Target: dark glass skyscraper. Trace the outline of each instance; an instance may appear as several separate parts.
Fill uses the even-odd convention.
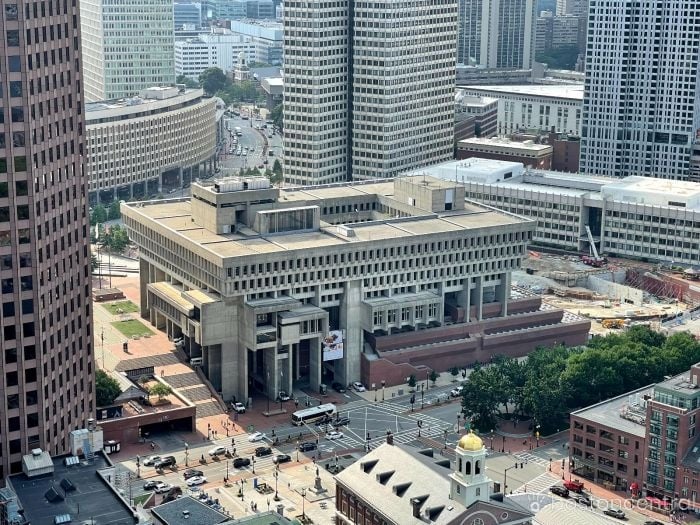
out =
[[[94,411],[94,373],[91,326],[89,232],[86,179],[83,168],[84,129],[78,0],[0,0],[0,193],[0,371],[0,478],[21,469],[21,455],[38,446],[54,454],[67,452],[69,431],[82,427]]]

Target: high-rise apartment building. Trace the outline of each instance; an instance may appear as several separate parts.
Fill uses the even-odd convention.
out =
[[[614,176],[644,175],[672,179],[689,179],[692,148],[700,122],[700,89],[698,61],[700,50],[700,20],[694,15],[700,6],[699,0],[683,0],[672,4],[659,0],[641,3],[602,0],[589,6],[580,166],[584,173]]]
[[[531,69],[534,57],[535,43],[536,9],[535,0],[459,0],[458,39],[457,59],[460,64],[492,68]]]
[[[285,95],[285,178],[293,184],[330,183],[355,178],[390,177],[408,169],[451,157],[454,120],[455,53],[457,0],[410,1],[399,4],[394,2],[334,3],[320,9],[300,0],[285,3],[284,32]],[[394,24],[376,25],[377,16],[394,20]]]
[[[172,0],[138,0],[126,2],[122,0],[81,0],[80,6],[83,41],[85,99],[90,102],[130,97],[152,86],[169,85],[175,83],[174,48],[174,9]]]
[[[91,323],[89,235],[86,178],[83,165],[85,127],[84,123],[78,4],[72,2],[21,2],[0,0],[0,25],[3,37],[0,41],[0,343],[0,479],[10,472],[21,471],[21,457],[31,449],[41,447],[53,454],[67,453],[69,432],[84,425],[94,410],[94,380]]]

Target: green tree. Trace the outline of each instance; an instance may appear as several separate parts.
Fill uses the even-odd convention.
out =
[[[91,254],[91,271],[93,272],[98,269],[99,265],[99,261],[96,254],[92,253],[94,254]]]
[[[129,245],[129,238],[126,229],[118,225],[114,225],[101,234],[100,237],[101,242],[113,253],[120,253]]]
[[[283,130],[283,105],[284,104],[280,103],[273,108],[270,113],[270,118],[273,122],[275,126],[282,130]]]
[[[110,204],[108,211],[108,220],[116,220],[121,218],[120,203],[117,199]]]
[[[550,69],[566,69],[570,70],[574,69],[579,53],[578,45],[573,45],[569,46],[565,46],[536,54],[536,61],[547,64]]]
[[[208,68],[199,75],[199,83],[206,93],[210,95],[217,93],[227,87],[230,82],[223,71],[219,68],[214,67],[212,68]]]
[[[477,366],[470,375],[468,380],[464,385],[462,393],[462,411],[465,415],[465,419],[471,420],[474,426],[478,429],[486,429],[493,428],[495,423],[494,417],[497,411],[499,401],[487,369]]]
[[[91,225],[101,224],[108,220],[108,216],[107,211],[101,204],[97,204],[93,209],[91,215]]]
[[[430,374],[429,375],[429,379],[433,384],[434,387],[436,383],[436,382],[440,375],[440,374],[435,371],[436,370],[431,370]]]
[[[458,367],[454,366],[450,369],[450,374],[452,375],[453,379],[454,381],[459,374],[459,370]]]
[[[191,89],[199,88],[201,86],[200,85],[197,81],[193,80],[188,77],[184,75],[179,75],[176,79],[176,83],[180,84],[184,84],[186,88]]]
[[[408,379],[407,383],[409,387],[414,388],[416,387],[417,381],[416,376],[413,374],[411,374]]]
[[[98,407],[103,407],[112,405],[114,401],[121,393],[121,389],[117,381],[102,370],[97,370],[95,376],[95,381],[96,403]]]
[[[159,382],[158,382],[151,386],[148,390],[149,396],[157,396],[159,400],[161,400],[168,395],[172,394],[172,390],[169,386]]]

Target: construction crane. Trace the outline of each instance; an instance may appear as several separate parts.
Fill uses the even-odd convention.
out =
[[[606,260],[605,258],[600,256],[597,250],[596,245],[590,228],[587,224],[585,227],[589,243],[592,256],[582,256],[581,260],[585,264],[596,267],[602,267]]]

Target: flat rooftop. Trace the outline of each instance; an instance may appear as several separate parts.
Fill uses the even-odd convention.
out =
[[[471,146],[475,147],[482,146],[498,149],[504,149],[525,150],[533,152],[543,152],[552,150],[552,146],[548,144],[540,144],[529,141],[519,142],[521,141],[515,141],[502,137],[482,138],[484,137],[474,137],[461,140],[458,143],[458,148],[462,146],[470,147]]]
[[[226,515],[204,504],[191,496],[187,496],[156,506],[151,509],[152,514],[162,523],[166,525],[217,525],[230,520]]]
[[[89,463],[84,462],[68,467],[64,462],[65,456],[53,458],[54,472],[48,475],[29,478],[24,474],[11,475],[8,479],[24,510],[24,515],[32,525],[54,525],[54,518],[59,515],[69,514],[75,524],[88,519],[93,519],[94,525],[134,525],[134,518],[125,501],[118,497],[107,483],[98,475],[97,471],[111,466],[101,454],[96,454],[93,462]],[[63,478],[69,479],[76,489],[67,493],[65,499],[52,503],[45,498],[44,494],[53,487],[62,496],[66,495],[59,484]]]
[[[337,225],[322,225],[318,231],[304,232],[294,232],[263,237],[250,230],[250,235],[244,233],[218,234],[197,225],[192,220],[191,204],[189,200],[180,199],[169,201],[152,201],[127,204],[130,212],[157,223],[173,232],[182,239],[196,244],[223,258],[230,257],[252,256],[289,251],[342,246],[361,242],[391,240],[401,237],[437,234],[466,229],[475,229],[527,223],[532,221],[511,214],[474,204],[467,204],[464,210],[449,211],[436,214],[416,208],[416,217],[390,218],[358,223],[349,223],[344,226],[353,231],[355,236],[339,235]],[[280,204],[316,205],[323,207],[323,201],[339,199],[349,199],[371,195],[393,197],[394,183],[391,181],[365,184],[343,184],[289,189],[280,191]]]
[[[472,91],[493,93],[493,96],[498,97],[499,94],[503,94],[533,96],[564,99],[572,101],[583,101],[584,84],[559,84],[555,85],[547,84],[526,84],[524,85],[476,85],[458,86],[458,88]]]
[[[642,408],[643,396],[652,396],[653,386],[650,385],[579,410],[570,414],[593,423],[641,437],[646,437],[646,427],[641,416],[646,417],[646,410]]]
[[[686,373],[679,374],[656,384],[656,388],[660,388],[674,392],[681,392],[687,394],[695,394],[700,393],[700,390],[697,384],[692,383],[689,372],[684,372]]]

